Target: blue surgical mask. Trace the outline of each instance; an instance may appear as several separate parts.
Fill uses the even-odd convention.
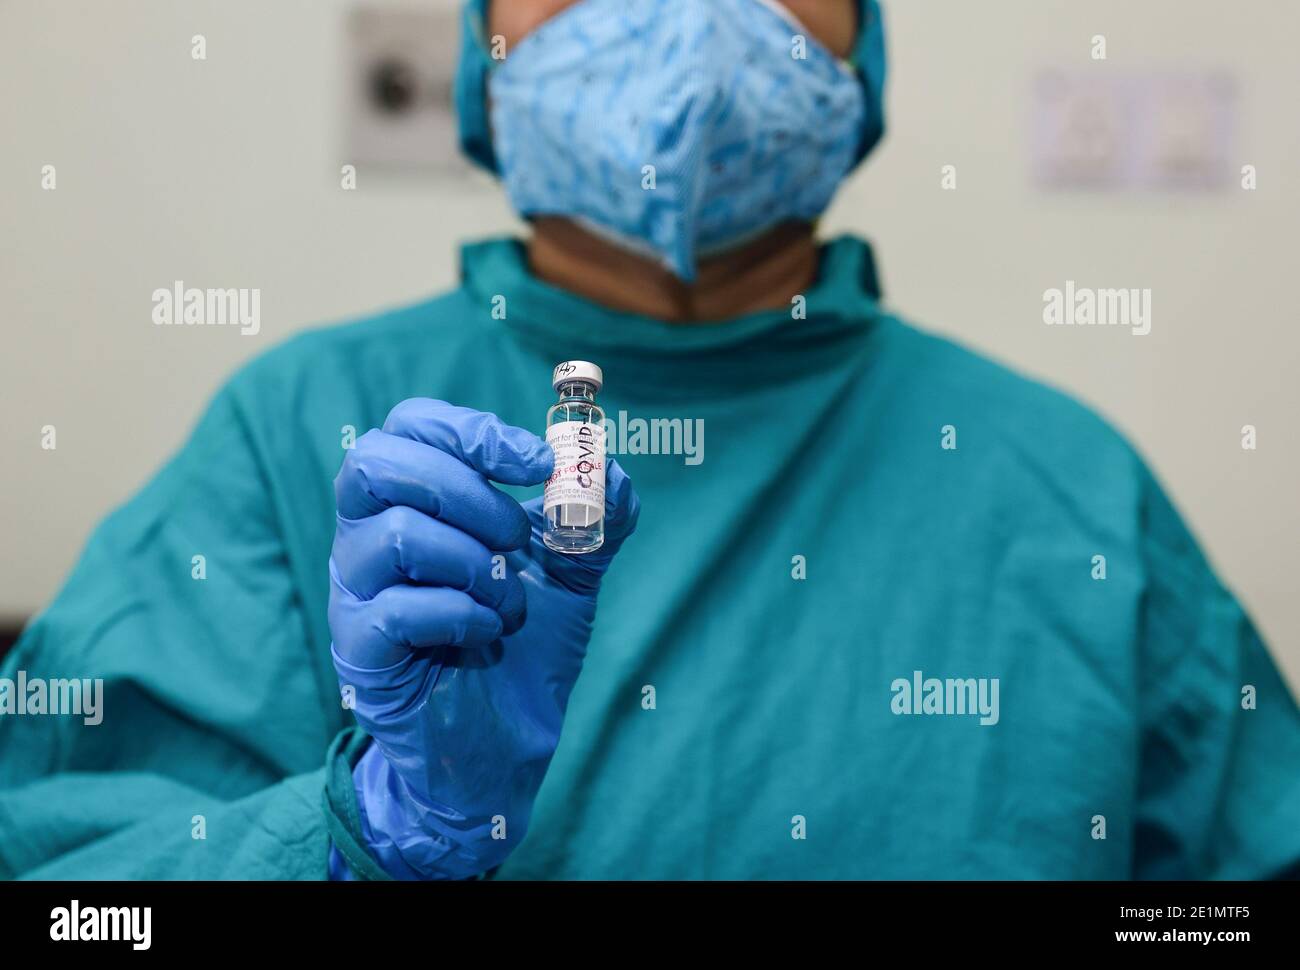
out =
[[[521,216],[564,216],[634,251],[656,259],[685,281],[694,280],[699,259],[748,242],[783,222],[816,220],[859,155],[865,125],[865,95],[854,73],[814,39],[776,0],[580,0],[524,38],[489,77],[492,134],[505,189]]]

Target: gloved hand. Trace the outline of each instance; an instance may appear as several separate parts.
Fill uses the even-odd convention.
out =
[[[607,461],[606,538],[598,552],[580,556],[559,555],[542,544],[542,497],[520,504],[488,483],[540,485],[553,472],[554,454],[543,439],[488,414],[434,400],[410,399],[393,408],[382,429],[366,433],[348,454],[336,480],[337,526],[330,563],[333,657],[341,687],[355,690],[354,714],[374,743],[353,770],[364,834],[375,859],[394,878],[468,878],[502,863],[526,832],[533,802],[558,742],[563,716],[589,642],[601,578],[637,519],[639,504],[630,480],[614,461]]]

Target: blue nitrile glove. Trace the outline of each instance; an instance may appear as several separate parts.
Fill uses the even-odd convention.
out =
[[[488,414],[434,400],[413,399],[396,406],[383,425],[359,438],[336,479],[337,527],[330,564],[333,659],[346,698],[351,687],[356,720],[375,741],[353,771],[366,843],[384,870],[395,878],[468,878],[500,864],[525,835],[534,800],[558,741],[565,709],[590,638],[601,577],[636,522],[639,505],[630,480],[615,462],[607,462],[606,539],[600,551],[582,556],[562,556],[543,546],[541,497],[521,505],[488,482],[534,486],[553,473],[553,452],[541,438]]]

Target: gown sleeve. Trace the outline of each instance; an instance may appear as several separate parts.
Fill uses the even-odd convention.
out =
[[[1300,715],[1295,700],[1245,612],[1214,575],[1182,521],[1155,481],[1147,480],[1142,536],[1147,591],[1142,610],[1138,708],[1142,734],[1135,840],[1135,876],[1153,879],[1258,879],[1300,875]]]
[[[95,530],[70,578],[50,607],[31,624],[0,667],[0,692],[12,684],[0,723],[0,877],[57,879],[326,878],[329,843],[322,803],[325,755],[338,725],[323,696],[301,596],[269,491],[273,484],[250,434],[249,406],[227,388],[215,400],[184,447],[140,493]],[[68,680],[83,683],[81,713],[41,713],[31,684],[43,681],[70,708]],[[20,679],[28,686],[19,711]]]

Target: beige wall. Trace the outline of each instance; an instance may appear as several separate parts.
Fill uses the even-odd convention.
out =
[[[1293,561],[1300,534],[1300,440],[1294,228],[1300,219],[1300,139],[1294,102],[1300,79],[1294,55],[1300,7],[1275,2],[999,0],[910,0],[886,5],[892,34],[891,131],[887,142],[838,200],[826,228],[861,231],[876,241],[889,300],[902,313],[1077,393],[1113,420],[1150,458],[1223,573],[1256,617],[1294,683],[1300,683],[1300,615]],[[382,179],[364,171],[356,193],[339,191],[342,0],[77,0],[8,0],[0,4],[0,221],[0,303],[6,346],[0,357],[0,447],[4,456],[0,614],[29,614],[52,596],[94,522],[139,486],[182,439],[218,382],[240,362],[300,328],[416,298],[453,282],[456,241],[514,225],[495,188],[481,179]],[[1026,153],[1029,80],[1044,65],[1086,67],[1089,38],[1107,35],[1108,70],[1219,69],[1236,74],[1240,96],[1235,156],[1260,170],[1256,193],[1044,195],[1029,186]],[[1048,328],[1041,323],[1042,292],[1069,279],[1154,290],[1152,334]],[[203,286],[261,287],[263,330],[254,338],[226,329],[161,328],[150,325],[150,293],[178,278]],[[1259,427],[1259,450],[1242,452],[1238,432],[1246,422]],[[958,191],[939,190],[939,167],[958,166]],[[57,166],[58,191],[40,191],[40,169]],[[40,450],[40,427],[57,426],[58,450]],[[191,61],[188,40],[206,35],[208,60]]]

